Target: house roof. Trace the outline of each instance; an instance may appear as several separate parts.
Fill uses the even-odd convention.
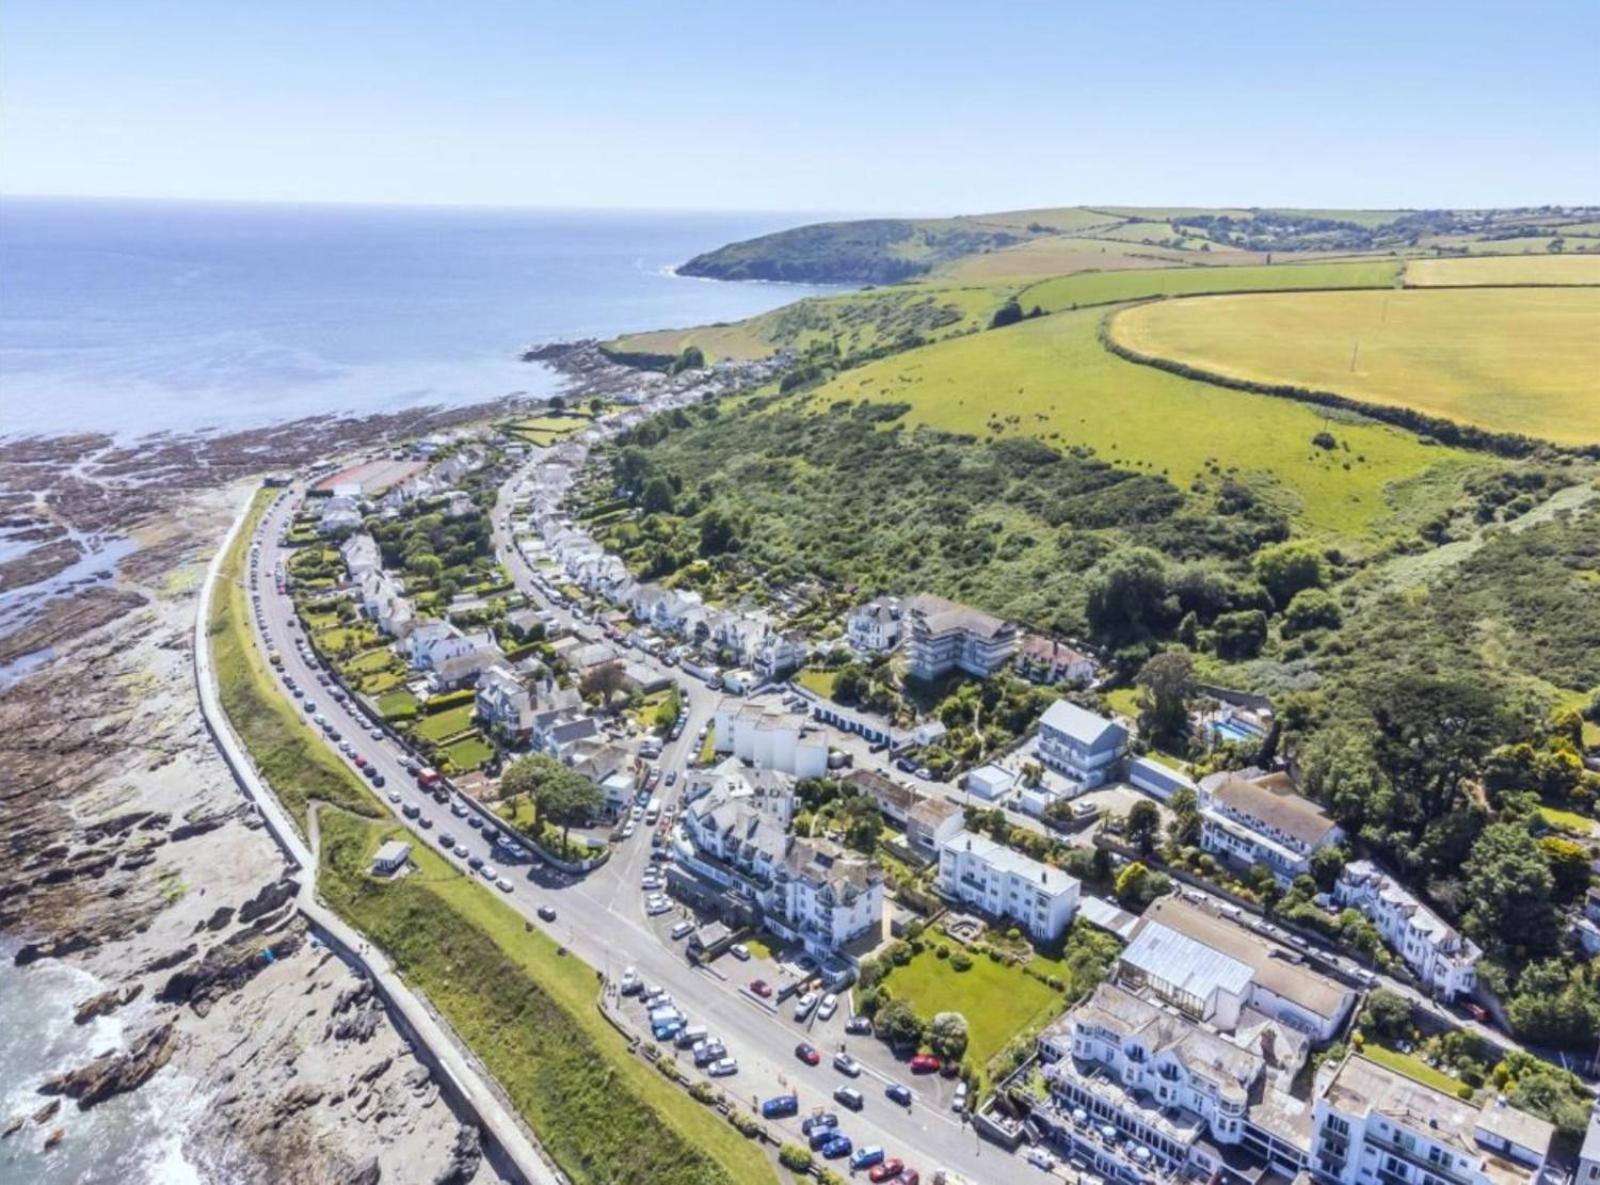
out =
[[[922,798],[915,790],[898,782],[877,770],[867,769],[855,769],[845,777],[845,782],[880,803],[888,803],[901,812],[909,811]]]
[[[907,611],[914,618],[920,618],[927,629],[934,633],[959,631],[987,638],[992,638],[1015,629],[1011,623],[977,609],[930,594],[920,594],[909,601]]]
[[[1066,700],[1059,700],[1050,705],[1041,718],[1041,727],[1051,729],[1092,750],[1119,745],[1128,738],[1127,730],[1117,723]]]
[[[1019,657],[1032,663],[1062,666],[1092,661],[1086,654],[1065,643],[1038,635],[1027,635],[1019,648]]]
[[[964,830],[953,836],[943,845],[943,849],[969,852],[981,859],[992,868],[1015,875],[1026,880],[1032,885],[1053,895],[1061,893],[1078,886],[1080,882],[1060,869],[1040,862],[980,834]]]
[[[923,798],[908,810],[908,818],[910,822],[934,831],[949,818],[962,812],[961,806],[944,799]]]
[[[1123,964],[1151,977],[1172,985],[1181,992],[1204,1001],[1220,990],[1240,999],[1246,994],[1254,978],[1253,967],[1217,949],[1159,923],[1145,922],[1120,956]]]
[[[1248,817],[1309,847],[1314,847],[1323,842],[1337,826],[1321,807],[1297,793],[1292,779],[1282,773],[1260,774],[1257,770],[1218,772],[1201,780],[1201,792],[1237,813]]]

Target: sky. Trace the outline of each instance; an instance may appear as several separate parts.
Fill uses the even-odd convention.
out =
[[[1425,0],[1160,3],[858,1],[615,4],[600,0],[274,0],[270,3],[163,0],[7,0],[0,8],[0,193],[325,202],[877,212],[941,214],[1073,204],[1457,207],[1600,203],[1600,1],[1488,3]]]

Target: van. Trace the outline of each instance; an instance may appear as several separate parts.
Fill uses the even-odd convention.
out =
[[[659,819],[661,808],[661,804],[658,797],[651,797],[645,811],[644,820],[648,826],[654,826]]]
[[[852,1110],[859,1111],[864,1108],[864,1097],[860,1091],[853,1087],[842,1086],[833,1091],[833,1098],[842,1105]]]
[[[684,1028],[678,1035],[675,1042],[679,1048],[688,1048],[707,1038],[708,1031],[705,1025],[694,1025]]]
[[[670,933],[671,937],[674,941],[680,940],[684,938],[693,931],[694,925],[692,922],[685,920],[675,924]]]

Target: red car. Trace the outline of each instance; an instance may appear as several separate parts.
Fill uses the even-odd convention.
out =
[[[1465,1002],[1462,1006],[1463,1010],[1473,1019],[1481,1024],[1490,1024],[1490,1016],[1486,1009],[1473,1002]]]
[[[763,998],[771,997],[772,989],[764,980],[759,979],[754,981],[750,985],[750,990],[755,994]]]
[[[920,1054],[911,1059],[909,1065],[912,1072],[921,1074],[937,1072],[941,1069],[942,1063],[940,1059],[932,1055]]]
[[[821,1057],[819,1051],[809,1044],[802,1042],[795,1047],[795,1055],[808,1065],[815,1066],[820,1063]]]
[[[919,1185],[920,1181],[920,1175],[915,1169],[906,1169],[899,1179],[898,1185]]]
[[[876,1183],[889,1181],[897,1176],[904,1167],[904,1162],[898,1158],[891,1158],[879,1163],[870,1170],[868,1174],[869,1180]]]

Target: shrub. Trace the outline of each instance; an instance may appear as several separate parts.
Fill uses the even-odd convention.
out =
[[[937,947],[935,951],[936,958],[941,959],[948,959],[950,956],[950,950],[948,944],[944,943],[940,943]]]
[[[792,1171],[803,1174],[808,1174],[813,1170],[814,1158],[808,1149],[792,1144],[786,1143],[781,1146],[779,1153],[780,1164]]]
[[[714,1103],[717,1097],[717,1090],[707,1081],[696,1081],[689,1089],[689,1095],[697,1101],[708,1105]]]
[[[737,1109],[733,1109],[728,1112],[728,1120],[735,1129],[747,1137],[753,1137],[759,1134],[761,1130],[761,1124],[755,1118]]]
[[[971,969],[973,962],[972,958],[965,952],[959,951],[950,956],[950,964],[953,969],[958,972],[964,972]]]

